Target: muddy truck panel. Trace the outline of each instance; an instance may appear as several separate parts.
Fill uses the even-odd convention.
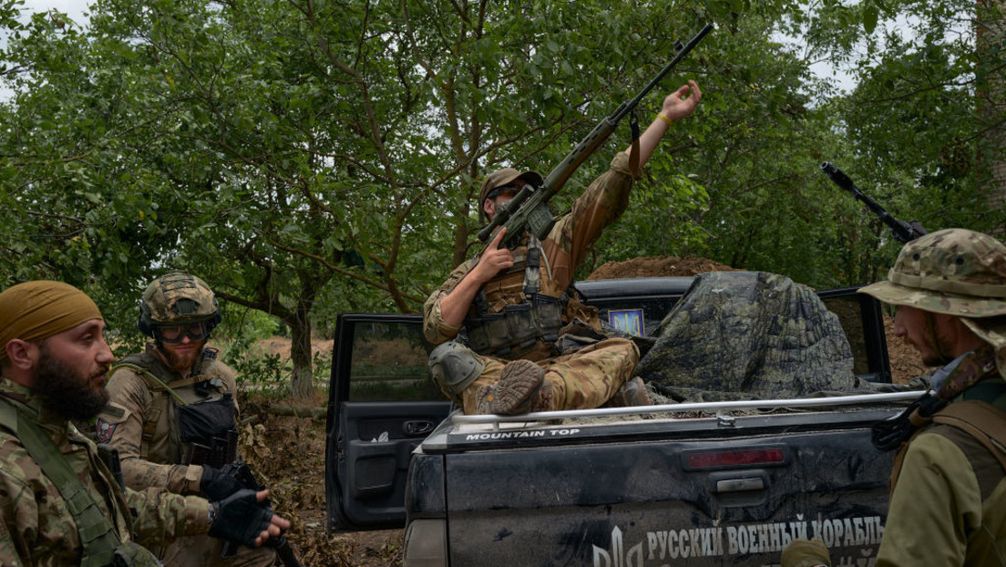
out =
[[[409,521],[443,522],[447,526],[444,553],[447,565],[590,565],[597,566],[662,565],[687,559],[687,565],[770,565],[778,562],[780,550],[795,537],[820,537],[830,544],[838,565],[847,557],[855,565],[876,555],[885,515],[892,454],[878,452],[869,441],[869,425],[899,411],[895,407],[877,409],[803,414],[655,421],[611,426],[565,425],[498,430],[476,428],[439,430],[415,455],[409,478],[410,486],[445,487],[408,501]],[[632,434],[633,429],[649,429],[648,433]],[[410,496],[422,491],[408,489]]]

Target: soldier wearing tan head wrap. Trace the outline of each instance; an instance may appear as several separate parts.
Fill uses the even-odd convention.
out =
[[[123,490],[99,456],[96,446],[73,426],[69,419],[93,417],[108,399],[104,384],[113,356],[103,336],[105,324],[97,305],[81,291],[61,282],[37,281],[16,285],[0,293],[0,363],[4,380],[0,383],[0,523],[7,529],[0,541],[0,565],[112,565],[158,565],[156,558],[133,540],[154,546],[183,535],[217,533],[247,544],[259,544],[290,524],[258,504],[267,494],[248,491],[239,498],[211,504],[202,498],[180,496],[157,490],[138,492]],[[211,513],[229,522],[214,522]]]
[[[39,341],[93,319],[103,319],[100,311],[91,298],[74,287],[61,282],[51,281],[33,281],[13,286],[0,294],[0,346],[5,347],[10,340],[19,339],[29,342]],[[7,359],[6,349],[0,351],[0,359]]]

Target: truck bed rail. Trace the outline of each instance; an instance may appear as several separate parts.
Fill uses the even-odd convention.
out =
[[[790,399],[748,400],[670,404],[646,406],[604,408],[539,412],[508,416],[491,414],[473,415],[454,414],[449,418],[453,424],[493,424],[543,421],[561,419],[650,414],[670,414],[694,411],[711,411],[753,409],[767,409],[817,407],[914,401],[923,395],[922,389],[904,392]]]

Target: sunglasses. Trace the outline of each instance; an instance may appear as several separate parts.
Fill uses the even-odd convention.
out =
[[[186,336],[193,342],[203,340],[209,335],[204,321],[190,323],[174,325],[162,325],[155,327],[155,331],[158,337],[163,343],[172,344],[177,344],[182,342]]]

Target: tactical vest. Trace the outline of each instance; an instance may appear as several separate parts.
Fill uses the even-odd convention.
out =
[[[154,355],[146,352],[128,356],[113,366],[110,373],[124,367],[142,377],[153,398],[144,417],[140,453],[143,458],[164,464],[205,465],[220,467],[234,461],[237,455],[236,411],[231,391],[222,379],[219,366],[215,359],[217,350],[207,348],[191,376],[180,380]],[[158,442],[158,427],[163,416],[168,419],[168,443]]]
[[[76,524],[82,549],[80,566],[88,567],[124,566],[152,567],[162,565],[151,552],[131,541],[123,542],[116,527],[102,511],[91,492],[87,489],[45,432],[30,418],[4,397],[0,395],[0,425],[13,432],[25,449],[50,481],[56,486]],[[129,526],[128,506],[123,496],[114,483],[112,474],[96,456],[89,445],[88,451],[92,465],[97,468],[105,489],[109,492],[113,516],[119,517]]]
[[[568,307],[585,308],[569,290],[559,288],[552,278],[547,258],[538,239],[531,234],[527,246],[514,250],[514,266],[496,275],[492,280],[481,287],[463,324],[463,330],[468,346],[479,354],[513,358],[519,357],[538,345],[555,343],[564,324],[564,315]]]
[[[985,455],[977,455],[973,449],[959,442],[961,433],[973,439],[999,463],[1001,468],[997,474],[1000,479],[1006,472],[1006,382],[996,379],[977,383],[962,394],[961,399],[949,404],[932,416],[931,423],[948,426],[958,433],[946,428],[924,427],[915,433],[912,438],[923,432],[938,433],[954,442],[965,454],[971,463]],[[901,446],[894,459],[891,477],[891,493],[893,494],[911,439]]]

